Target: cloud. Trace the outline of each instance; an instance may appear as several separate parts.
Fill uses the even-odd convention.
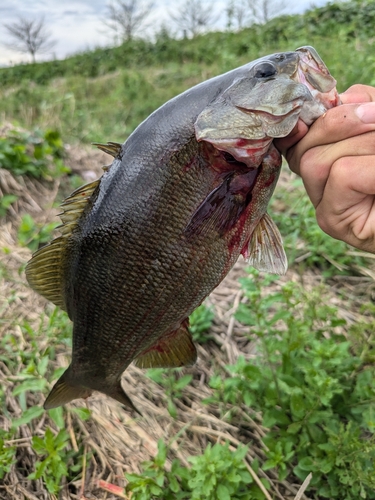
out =
[[[46,26],[57,43],[53,50],[56,58],[63,58],[76,52],[103,45],[108,45],[110,38],[105,32],[104,21],[107,9],[107,0],[34,0],[30,3],[23,0],[0,0],[0,44],[4,44],[8,36],[3,23],[12,23],[22,16],[27,18],[44,17]],[[168,14],[171,9],[178,9],[184,0],[160,0],[154,2],[154,7],[149,18],[150,22],[154,27],[154,31],[158,30],[162,23],[168,19]],[[1,46],[0,51],[0,65],[15,63],[28,60],[27,55],[17,53]],[[298,2],[290,2],[285,13],[302,12],[311,6],[311,0],[302,0]],[[223,12],[229,0],[220,0],[214,5]],[[327,0],[314,0],[314,4],[318,6],[327,3]],[[38,60],[42,60],[42,56],[38,56]],[[223,28],[223,22],[219,25]]]

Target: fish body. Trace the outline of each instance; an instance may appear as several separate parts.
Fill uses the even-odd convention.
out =
[[[26,268],[27,279],[34,289],[66,310],[73,323],[72,363],[55,385],[45,403],[45,408],[53,408],[76,398],[89,396],[93,390],[101,391],[134,410],[133,405],[121,387],[121,374],[133,360],[141,367],[172,367],[193,364],[196,359],[196,350],[188,330],[188,317],[229,272],[241,253],[258,269],[281,273],[286,271],[286,259],[279,232],[265,211],[276,184],[281,166],[281,157],[271,141],[289,134],[300,117],[309,125],[327,109],[339,103],[334,80],[314,49],[309,47],[265,57],[198,85],[171,100],[153,113],[135,130],[123,145],[109,143],[100,147],[115,156],[113,162],[100,180],[78,189],[63,204],[61,235],[35,254]]]

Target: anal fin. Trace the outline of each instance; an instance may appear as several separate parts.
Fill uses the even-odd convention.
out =
[[[242,252],[248,263],[256,269],[262,271],[275,274],[284,275],[287,270],[287,258],[283,247],[282,238],[277,227],[269,215],[266,213],[259,222],[252,235],[249,243]]]
[[[157,343],[138,356],[135,361],[135,366],[142,368],[170,368],[186,366],[190,366],[194,364],[197,358],[197,352],[190,333],[188,329],[188,319],[183,321],[178,329],[162,336]]]

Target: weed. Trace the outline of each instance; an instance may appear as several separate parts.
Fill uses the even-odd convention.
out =
[[[6,445],[6,441],[12,439],[13,435],[11,432],[0,429],[0,480],[3,479],[4,475],[9,472],[12,466],[15,461],[15,456],[16,446],[10,446]]]
[[[167,405],[168,411],[173,418],[177,418],[177,410],[174,401],[182,397],[182,390],[192,381],[192,375],[188,374],[180,377],[181,369],[173,369],[156,368],[152,369],[149,369],[146,374],[150,379],[159,384],[165,389],[165,395],[167,399]]]
[[[32,132],[22,132],[15,130],[11,130],[6,137],[0,137],[0,167],[9,170],[15,175],[28,175],[40,179],[46,179],[67,173],[71,170],[64,166],[61,159],[63,156],[63,144],[58,131],[48,130],[44,133],[39,130]]]
[[[161,439],[158,443],[158,453],[154,459],[143,463],[143,469],[142,474],[125,474],[129,482],[126,488],[126,492],[132,492],[132,500],[150,500],[150,498],[161,498],[165,500],[186,499],[196,500],[200,499],[215,500],[261,500],[265,497],[254,482],[243,460],[248,450],[245,446],[241,446],[235,450],[231,450],[228,444],[216,443],[213,447],[209,443],[203,454],[187,458],[192,467],[183,467],[178,459],[173,460],[170,469],[165,467],[168,449]]]
[[[162,498],[166,500],[176,500],[190,498],[186,490],[189,473],[188,469],[184,468],[177,459],[173,460],[171,467],[170,472],[166,470],[165,466],[168,450],[163,440],[158,440],[158,452],[154,459],[143,463],[143,470],[142,474],[125,474],[126,478],[129,482],[126,488],[126,492],[132,492],[132,500],[148,500],[151,498]]]
[[[34,436],[32,440],[32,447],[37,454],[45,458],[41,461],[37,461],[35,465],[35,471],[28,476],[29,479],[34,479],[43,478],[47,488],[50,493],[57,494],[60,489],[62,477],[68,477],[68,463],[77,453],[73,451],[68,451],[69,443],[69,434],[65,429],[61,429],[55,436],[50,428],[47,428],[44,438]],[[76,472],[81,470],[82,465],[79,463],[70,465],[69,472]]]
[[[214,314],[211,308],[206,306],[205,304],[201,304],[198,308],[194,310],[192,314],[189,317],[189,329],[192,335],[193,339],[197,342],[202,343],[206,342],[210,338],[206,334],[210,327],[214,318]]]
[[[253,500],[257,499],[261,500],[264,496],[255,485],[251,486],[253,480],[243,460],[247,452],[247,447],[242,446],[233,451],[229,449],[229,445],[216,443],[213,447],[209,443],[203,454],[188,458],[192,465],[188,483],[192,493],[191,499],[196,500],[204,498],[211,500],[235,500],[240,499]]]
[[[16,195],[11,194],[7,194],[5,195],[0,197],[0,217],[5,216],[9,208],[18,198]]]
[[[52,234],[54,230],[58,225],[58,222],[51,222],[45,225],[42,225],[35,222],[31,215],[27,214],[22,216],[21,222],[18,229],[18,241],[21,246],[26,246],[32,250],[32,251],[36,251],[39,247],[51,240]]]
[[[313,479],[309,486],[316,488],[318,495],[332,499],[375,498],[375,482],[373,466],[375,458],[375,441],[371,434],[374,429],[375,394],[374,367],[367,364],[369,353],[373,354],[374,342],[366,336],[367,346],[364,341],[354,344],[340,332],[346,321],[338,318],[336,308],[325,303],[322,295],[323,289],[319,288],[307,294],[297,283],[288,282],[278,291],[264,296],[263,291],[274,277],[261,278],[257,271],[251,271],[251,277],[241,280],[249,302],[240,305],[237,316],[241,322],[251,327],[251,336],[258,339],[259,351],[256,360],[247,361],[241,356],[235,365],[228,366],[227,371],[232,377],[222,379],[219,374],[212,378],[211,385],[216,391],[216,400],[238,405],[243,404],[263,414],[262,424],[270,430],[262,440],[267,448],[267,459],[262,469],[277,468],[280,481],[292,471],[303,481],[308,472],[313,472]],[[358,338],[366,329],[363,325],[354,329]]]

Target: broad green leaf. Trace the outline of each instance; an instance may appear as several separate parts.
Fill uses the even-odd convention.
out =
[[[216,490],[216,496],[217,500],[231,500],[231,497],[228,489],[225,485],[221,484],[219,484]]]
[[[50,417],[53,421],[59,430],[65,427],[64,413],[64,409],[62,407],[58,407],[48,411],[48,413]]]
[[[303,396],[299,394],[292,394],[290,398],[290,405],[292,413],[296,418],[301,419],[303,418],[307,410],[306,402]]]
[[[15,396],[27,391],[38,392],[43,392],[48,382],[44,379],[32,378],[34,379],[29,379],[16,386],[14,390],[13,391],[13,395],[16,395]]]
[[[36,406],[29,408],[23,413],[21,417],[12,420],[12,427],[18,427],[29,423],[34,419],[40,417],[44,412],[44,411],[43,407]]]

